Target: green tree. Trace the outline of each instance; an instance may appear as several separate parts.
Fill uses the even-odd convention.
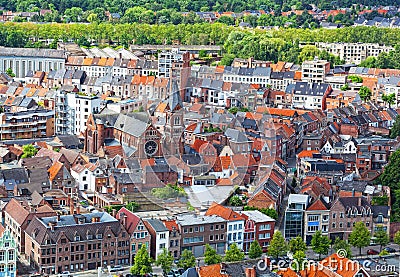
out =
[[[373,68],[377,67],[376,65],[377,59],[375,57],[371,56],[368,57],[358,65],[361,67]]]
[[[34,156],[35,156],[38,151],[32,144],[27,144],[22,147],[23,153],[21,157],[22,158],[30,158]]]
[[[301,63],[307,60],[313,60],[314,58],[319,56],[320,52],[318,48],[316,46],[312,45],[305,45],[302,49],[300,53],[298,58],[300,63]]]
[[[372,94],[371,90],[367,87],[365,86],[361,86],[358,93],[362,101],[366,102],[370,100],[371,98]]]
[[[390,239],[388,233],[384,230],[382,226],[378,226],[375,232],[374,231],[375,242],[380,245],[380,251],[382,251],[382,247],[387,245],[390,241]]]
[[[333,247],[337,254],[338,253],[344,256],[345,253],[345,257],[351,259],[352,257],[352,253],[350,244],[347,241],[343,240],[342,240],[338,237],[337,237],[334,243]]]
[[[395,104],[396,97],[395,93],[390,93],[392,94],[383,94],[382,97],[382,101],[386,103],[386,105],[387,103],[390,109],[391,105]]]
[[[182,253],[178,262],[178,266],[181,268],[186,269],[191,268],[196,266],[196,259],[191,250],[185,249]]]
[[[159,254],[156,261],[156,265],[160,266],[165,274],[169,272],[171,269],[173,265],[174,259],[170,252],[165,248],[164,247],[162,253]]]
[[[243,202],[241,198],[239,198],[241,197],[237,195],[233,195],[229,200],[229,204],[232,206],[243,206]]]
[[[354,247],[358,247],[359,249],[359,254],[361,257],[361,252],[362,248],[367,246],[370,245],[371,236],[370,232],[363,222],[356,222],[354,227],[352,231],[349,236],[349,243]]]
[[[400,222],[400,169],[399,171],[400,165],[400,148],[390,155],[389,159],[389,163],[384,167],[384,171],[379,177],[378,184],[389,187],[391,191],[391,222]],[[391,135],[394,136],[394,134],[392,131]]]
[[[354,83],[362,83],[363,81],[363,80],[360,76],[354,75],[349,75],[348,78],[350,80]]]
[[[135,256],[134,260],[134,264],[129,271],[133,274],[140,275],[145,275],[152,272],[152,268],[151,263],[152,265],[152,260],[149,255],[147,248],[145,244],[142,244],[141,248],[140,248]]]
[[[225,251],[225,261],[230,262],[240,261],[244,259],[245,254],[241,251],[236,243],[234,243],[230,245],[228,250]]]
[[[222,58],[219,64],[222,65],[226,66],[230,66],[235,58],[235,55],[231,54],[225,54]]]
[[[216,264],[220,263],[222,261],[222,257],[219,255],[218,255],[216,250],[208,244],[205,245],[205,249],[204,258],[205,264],[209,265]]]
[[[312,237],[311,242],[311,246],[314,252],[318,254],[319,255],[319,259],[321,259],[321,255],[327,255],[328,253],[331,242],[331,240],[326,236],[322,235],[322,233],[319,229]]]
[[[304,241],[300,235],[295,238],[291,239],[289,242],[289,251],[294,254],[298,251],[306,251],[307,247]]]
[[[5,73],[11,77],[15,77],[16,76],[11,68],[9,68],[5,71],[7,72]]]
[[[394,243],[397,243],[395,244],[400,245],[400,231],[397,231],[395,234],[393,239]]]
[[[134,201],[129,202],[126,206],[126,208],[132,212],[133,212],[137,211],[139,207],[140,207],[138,203]]]
[[[288,247],[282,234],[280,231],[275,231],[269,246],[268,249],[268,254],[272,257],[278,259],[279,256],[282,255],[286,254]]]
[[[390,138],[394,139],[398,137],[400,134],[400,115],[397,115],[394,123],[390,131]]]
[[[249,253],[249,258],[254,259],[260,258],[262,256],[263,252],[262,248],[257,240],[255,240],[250,244]]]
[[[305,266],[306,256],[304,251],[297,251],[293,256],[293,260],[291,266],[293,269],[294,270],[297,272],[301,271],[305,269]]]

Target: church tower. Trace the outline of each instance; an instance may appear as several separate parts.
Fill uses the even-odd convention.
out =
[[[183,154],[184,148],[184,130],[183,113],[184,115],[182,100],[178,89],[172,93],[167,101],[168,105],[165,116],[166,120],[164,130],[164,155],[168,156],[170,155],[179,157]]]

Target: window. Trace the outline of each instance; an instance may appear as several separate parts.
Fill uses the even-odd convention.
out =
[[[165,239],[166,238],[166,234],[165,233],[161,233],[163,234],[160,234],[160,239]]]
[[[0,261],[4,261],[4,255],[5,257],[4,251],[0,251]]]
[[[271,225],[269,224],[264,224],[262,225],[261,225],[259,230],[261,231],[266,230],[270,230],[271,229]]]
[[[309,215],[308,217],[308,221],[313,221],[311,222],[318,221],[319,221],[319,215]]]
[[[9,260],[14,260],[15,256],[14,258],[14,250],[10,250],[12,251],[9,251]]]
[[[213,241],[214,237],[213,235],[210,235],[209,240],[212,241]]]
[[[332,228],[336,228],[336,223],[332,223]]]
[[[334,213],[331,215],[333,216],[331,217],[335,219],[336,217],[336,213]]]
[[[342,211],[340,214],[340,218],[344,218],[344,213]]]

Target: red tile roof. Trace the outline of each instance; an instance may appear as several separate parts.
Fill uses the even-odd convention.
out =
[[[198,270],[199,277],[229,277],[229,275],[227,274],[221,274],[221,265],[219,264],[216,264],[212,265],[204,266],[200,267],[199,272]]]
[[[126,217],[125,228],[129,234],[132,234],[135,230],[137,226],[140,221],[140,218],[136,215],[124,207],[120,209],[116,215],[117,220],[122,218],[122,213],[127,216]]]
[[[233,221],[243,220],[242,216],[238,213],[229,208],[223,206],[215,202],[213,202],[213,203],[206,212],[205,215],[216,215],[221,217],[226,220]]]

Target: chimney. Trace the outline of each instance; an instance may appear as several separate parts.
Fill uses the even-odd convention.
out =
[[[225,263],[221,263],[220,266],[221,267],[220,271],[221,275],[227,274],[226,273],[226,264]]]
[[[358,206],[361,206],[362,204],[362,199],[360,196],[358,199]]]
[[[80,207],[78,204],[76,208],[76,213],[79,214],[80,214]]]
[[[57,222],[55,221],[50,221],[48,224],[52,232],[54,232],[54,228],[57,224]]]
[[[356,196],[355,195],[355,189],[353,187],[352,192],[352,197]]]
[[[59,214],[57,214],[57,221],[60,221],[61,219],[61,215]]]
[[[116,209],[112,209],[112,215],[115,219],[116,217],[117,212]]]
[[[253,267],[249,268],[245,268],[245,276],[248,277],[256,277],[256,269],[254,265]]]

